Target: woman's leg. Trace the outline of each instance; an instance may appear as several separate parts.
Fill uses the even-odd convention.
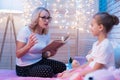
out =
[[[17,66],[16,64],[16,72],[18,76],[29,77],[27,76],[34,77],[53,77],[54,75],[53,68],[52,70],[51,66],[45,65],[41,63],[43,62],[40,61],[36,63],[28,66],[23,67],[21,66]]]
[[[50,59],[48,59],[44,58],[42,62],[43,62],[44,65],[52,66],[51,67],[53,70],[54,74],[56,74],[64,71],[65,69],[66,71],[66,65],[64,63]]]
[[[25,67],[21,67],[17,66],[16,68],[16,72],[18,76],[25,76],[40,77],[52,77],[56,74],[64,71],[65,69],[66,71],[66,67],[64,63],[57,61],[49,59],[45,59],[43,58],[42,60],[32,65]]]
[[[29,76],[29,72],[27,71],[29,71],[29,67],[21,67],[16,65],[16,73],[18,76],[22,76],[25,77]]]
[[[50,66],[46,65],[40,65],[38,64],[34,66],[29,70],[29,76],[36,77],[53,77],[54,75],[53,70]]]

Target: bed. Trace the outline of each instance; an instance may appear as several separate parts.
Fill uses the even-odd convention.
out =
[[[120,46],[116,48],[115,51],[115,59],[117,68],[110,68],[107,70],[99,70],[96,72],[91,73],[85,76],[85,78],[80,78],[82,77],[77,76],[77,74],[72,75],[71,77],[66,79],[54,78],[49,78],[35,77],[18,77],[16,74],[15,70],[11,70],[3,69],[0,70],[0,80],[90,80],[87,78],[91,77],[88,75],[93,75],[91,76],[96,77],[97,76],[97,79],[94,80],[120,80],[120,61],[119,63],[120,59]],[[86,61],[84,57],[75,57],[74,59],[78,60],[80,63],[81,64],[82,64]],[[110,75],[114,77],[114,79],[110,79],[108,78]],[[108,79],[101,79],[103,76],[107,78]],[[112,73],[109,75],[107,75],[103,73]],[[101,75],[101,78],[100,76],[99,78],[96,74]]]
[[[64,79],[56,78],[49,78],[35,77],[18,77],[15,72],[15,70],[13,70],[1,69],[0,72],[0,80],[80,80],[84,80],[79,78],[81,77],[78,77],[76,76],[78,75],[74,75],[69,78]],[[77,77],[77,78],[78,79],[74,79],[76,78]]]
[[[55,78],[49,78],[35,77],[18,77],[15,72],[15,70],[11,70],[3,69],[0,70],[0,80],[89,80],[89,77],[93,76],[92,77],[96,79],[94,80],[120,80],[120,68],[114,69],[116,68],[110,68],[107,70],[99,70],[95,72],[89,74],[84,77],[86,78],[82,78],[78,76],[76,75],[78,74],[75,74],[69,78],[65,79]]]
[[[0,80],[57,80],[54,78],[45,78],[31,77],[18,77],[15,72],[15,70],[13,70],[1,69],[0,72]]]
[[[84,79],[78,76],[77,75],[77,74],[74,75],[69,78],[65,79],[55,78],[49,78],[35,77],[18,77],[16,74],[15,70],[14,70],[0,69],[0,80],[82,80]],[[83,57],[75,57],[74,59],[78,60],[80,63],[81,64],[82,64],[87,60]]]

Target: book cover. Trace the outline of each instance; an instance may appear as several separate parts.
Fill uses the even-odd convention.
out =
[[[59,48],[65,44],[67,39],[68,39],[69,36],[67,36],[65,37],[60,40],[55,40],[53,41],[44,48],[43,47],[42,52],[46,52],[52,50],[58,50],[58,48]]]

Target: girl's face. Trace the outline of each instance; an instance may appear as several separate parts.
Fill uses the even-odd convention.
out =
[[[96,19],[93,18],[91,22],[91,25],[90,29],[94,37],[95,36],[99,36],[100,32],[101,32],[100,25],[99,26],[96,20]]]
[[[51,18],[48,12],[44,10],[40,13],[39,17],[39,21],[38,24],[41,28],[45,29],[43,28],[48,28],[48,25],[51,20]]]

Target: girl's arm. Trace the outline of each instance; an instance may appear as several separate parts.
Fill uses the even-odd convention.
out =
[[[93,61],[93,59],[89,59],[89,61],[82,65],[76,68],[84,68],[88,66],[91,61]]]
[[[80,74],[84,76],[89,73],[103,68],[104,66],[104,64],[98,63],[96,63],[93,69],[83,71],[83,72]]]
[[[84,68],[89,65],[90,62],[94,60],[91,58],[88,60],[89,61],[77,68]],[[91,50],[87,53],[89,54],[93,51]]]

